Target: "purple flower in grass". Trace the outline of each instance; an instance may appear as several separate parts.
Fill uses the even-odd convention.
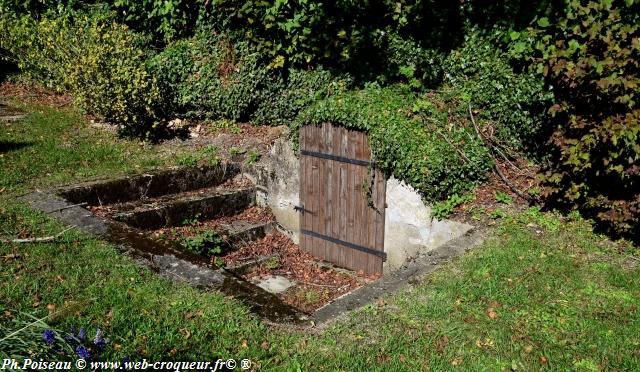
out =
[[[71,326],[69,332],[64,338],[64,339],[67,343],[72,345],[77,343],[78,342],[76,333],[77,331],[75,326]]]
[[[100,350],[104,348],[105,347],[107,342],[104,338],[103,332],[99,327],[96,332],[96,335],[93,341],[94,345]]]
[[[79,357],[83,359],[89,359],[90,357],[90,353],[88,349],[84,346],[82,345],[80,345],[76,347],[75,351],[78,356]]]
[[[84,341],[86,338],[86,329],[83,327],[81,327],[78,333],[78,338],[80,341]]]
[[[56,335],[55,331],[54,331],[50,329],[46,329],[43,333],[42,336],[48,345],[53,345],[55,341],[55,337]]]

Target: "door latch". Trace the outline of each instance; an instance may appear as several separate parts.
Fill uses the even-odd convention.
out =
[[[301,205],[296,205],[292,208],[294,208],[294,211],[299,212],[302,214],[306,213],[304,212],[309,212],[304,207],[304,205],[300,206]]]

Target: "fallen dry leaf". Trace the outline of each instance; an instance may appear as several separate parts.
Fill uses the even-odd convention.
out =
[[[539,361],[540,363],[544,365],[547,364],[548,361],[546,357],[542,356],[540,356]]]
[[[196,310],[198,311],[188,312],[185,314],[185,318],[188,320],[189,320],[196,317],[202,317],[204,313],[204,311],[202,310]]]
[[[496,313],[492,307],[489,307],[486,312],[488,317],[491,319],[496,319],[498,318],[498,314]]]
[[[379,364],[386,363],[390,361],[391,359],[391,357],[386,353],[382,351],[377,355],[376,359]]]
[[[456,358],[451,361],[451,365],[454,366],[458,366],[462,364],[463,360],[463,359],[459,357],[457,358]]]
[[[191,337],[191,333],[188,329],[184,328],[183,328],[179,330],[179,331],[183,336],[185,339],[189,339]]]
[[[527,345],[523,350],[524,350],[524,352],[528,354],[532,352],[533,351],[533,347],[531,345]]]
[[[449,338],[447,336],[443,336],[435,340],[435,346],[438,353],[441,354],[443,353],[445,348],[449,342]]]
[[[113,318],[114,312],[113,313],[113,308],[111,308],[106,315],[104,321],[106,325],[110,325]]]
[[[3,256],[3,258],[7,261],[20,258],[20,255],[15,253],[11,253]]]

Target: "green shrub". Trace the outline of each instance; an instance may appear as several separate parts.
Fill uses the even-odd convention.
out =
[[[151,69],[159,79],[161,86],[166,90],[174,109],[191,117],[248,121],[253,108],[257,105],[258,89],[268,76],[267,68],[260,64],[259,55],[251,50],[246,42],[233,43],[227,35],[217,33],[210,28],[200,29],[194,37],[177,41],[152,58],[149,63]]]
[[[260,55],[250,49],[246,42],[233,43],[229,36],[215,32],[210,28],[201,28],[195,36],[172,43],[162,52],[150,59],[149,67],[158,78],[171,110],[191,117],[240,121],[249,121],[261,124],[283,124],[292,121],[300,110],[314,101],[325,97],[337,91],[343,91],[352,83],[348,77],[336,78],[328,71],[320,69],[313,71],[290,69],[286,75],[281,71],[269,70],[261,61]]]
[[[62,14],[71,9],[76,9],[81,8],[87,5],[96,5],[93,3],[100,3],[96,0],[0,0],[0,14],[7,13],[24,14],[28,14],[36,18],[38,18],[44,15],[50,15],[56,13]]]
[[[470,202],[471,202],[475,199],[475,195],[471,193],[468,193],[461,196],[457,194],[452,194],[445,200],[435,203],[432,210],[433,216],[438,219],[441,220],[451,215],[457,206]]]
[[[333,94],[344,92],[353,84],[349,76],[336,77],[329,71],[320,69],[311,71],[306,70],[290,69],[286,78],[275,72],[264,83],[259,92],[256,110],[252,114],[251,121],[260,124],[284,124],[291,123],[299,112],[314,102],[325,98]]]
[[[406,83],[415,89],[420,89],[425,86],[434,86],[440,82],[443,73],[442,68],[442,60],[445,54],[441,50],[424,48],[417,42],[409,37],[402,37],[397,33],[391,30],[387,30],[383,32],[379,31],[379,37],[377,41],[379,48],[383,51],[382,56],[382,63],[385,67],[381,75],[378,79],[383,82],[392,81],[390,82],[398,81]]]
[[[481,35],[480,30],[471,30],[460,48],[451,52],[443,62],[444,82],[459,93],[478,113],[479,125],[492,126],[486,132],[494,132],[496,138],[501,144],[516,150],[526,149],[533,153],[544,152],[545,136],[547,139],[551,128],[545,125],[545,110],[551,103],[552,94],[539,75],[527,71],[519,72],[511,65],[509,55],[496,47],[496,42]]]
[[[369,86],[364,89],[331,96],[314,104],[302,112],[296,120],[296,127],[327,122],[353,129],[369,132],[374,159],[379,167],[408,183],[421,192],[428,201],[441,200],[452,194],[461,194],[473,187],[476,182],[484,179],[492,166],[487,150],[469,126],[459,122],[453,122],[445,115],[441,117],[434,117],[423,109],[424,102],[403,87],[394,87],[382,88],[375,86]]]
[[[206,2],[202,0],[165,0],[161,1],[155,0],[116,0],[109,4],[111,9],[117,13],[123,21],[138,31],[151,33],[161,40],[169,40],[187,33],[194,27],[200,8]]]
[[[134,134],[144,134],[151,130],[157,119],[157,108],[160,101],[160,92],[154,79],[146,70],[144,62],[146,56],[141,46],[141,40],[124,26],[110,21],[102,17],[91,17],[86,15],[66,16],[36,20],[28,16],[13,16],[6,14],[0,16],[0,47],[8,50],[21,69],[40,81],[47,82],[51,87],[72,93],[77,105],[88,113],[99,116],[110,122],[121,125],[125,131]]]
[[[224,240],[215,231],[209,230],[204,231],[199,231],[195,236],[183,237],[182,242],[185,249],[191,252],[209,257],[219,255],[224,252]]]
[[[640,233],[640,66],[640,5],[637,1],[604,1],[572,2],[567,5],[565,18],[553,24],[543,17],[537,22],[538,28],[530,30],[516,46],[518,51],[525,55],[533,49],[535,68],[546,77],[553,86],[558,103],[549,110],[557,126],[552,138],[558,155],[546,177],[553,190],[552,199],[574,209],[578,208],[597,219],[613,232],[638,237]]]

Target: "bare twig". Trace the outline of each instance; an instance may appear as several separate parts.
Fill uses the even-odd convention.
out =
[[[524,172],[509,160],[507,156],[499,149],[497,145],[496,146],[492,146],[492,149],[498,153],[512,168],[520,174],[522,175],[526,175],[526,173]]]
[[[301,283],[315,286],[324,287],[333,288],[337,288],[340,286],[334,285],[320,284],[316,283],[300,281]]]
[[[430,128],[432,130],[442,137],[450,146],[456,150],[463,159],[465,161],[469,163],[471,162],[468,158],[465,153],[456,146],[442,133],[436,128],[431,127],[429,124],[427,124]]]
[[[469,111],[471,119],[477,134],[483,141],[488,146],[497,153],[515,170],[522,175],[528,175],[509,160],[509,159],[499,147],[503,147],[506,151],[507,148],[503,146],[492,137],[490,138],[480,131],[477,126],[470,105],[469,107]]]
[[[496,158],[492,153],[490,155],[494,161],[494,166],[495,170],[498,175],[506,185],[520,197],[526,200],[532,200],[529,196],[525,194],[512,183],[508,180],[501,170]],[[471,120],[475,130],[479,137],[481,141],[491,149],[494,150],[494,148],[488,145],[484,137],[481,133],[474,118],[471,106],[469,104],[468,108]]]
[[[5,243],[35,243],[50,242],[55,240],[61,236],[61,235],[70,230],[76,227],[72,226],[55,235],[51,236],[31,238],[20,239],[6,240],[2,239],[0,242]]]
[[[45,212],[48,213],[52,213],[61,211],[72,208],[80,206],[85,206],[89,204],[86,202],[82,202],[84,203],[72,204],[74,205],[69,205],[56,209],[49,211]]]
[[[340,292],[348,288],[350,286],[347,284],[345,285],[344,285],[336,290],[338,291],[336,292]]]

